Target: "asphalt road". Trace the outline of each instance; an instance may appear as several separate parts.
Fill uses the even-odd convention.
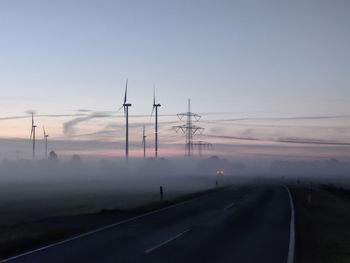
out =
[[[88,234],[43,248],[2,262],[48,262],[52,263],[58,262],[156,262],[206,262],[265,263],[287,263],[290,235],[291,206],[288,192],[283,186],[275,186],[233,187],[209,194],[196,199],[138,217],[126,220]]]

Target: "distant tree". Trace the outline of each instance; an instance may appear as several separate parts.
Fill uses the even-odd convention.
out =
[[[72,157],[71,162],[71,164],[75,166],[79,166],[81,163],[81,158],[78,154],[74,154]]]
[[[49,157],[48,158],[50,162],[54,163],[58,163],[58,158],[57,154],[53,151],[52,150],[49,154]]]

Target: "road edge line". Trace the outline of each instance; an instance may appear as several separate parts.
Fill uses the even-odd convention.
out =
[[[175,240],[181,237],[190,231],[192,230],[189,228],[176,235],[156,245],[151,248],[148,249],[143,252],[147,254],[148,254],[160,248],[165,245],[166,245]]]
[[[110,224],[78,235],[74,236],[70,238],[66,239],[32,250],[7,258],[0,260],[0,263],[3,263],[23,257],[43,250],[63,244],[94,234],[117,226],[137,220],[144,217],[158,213],[163,211],[183,205],[187,203],[195,201],[204,197],[212,193],[208,193],[208,194],[201,195],[185,201],[168,206],[152,211],[143,214],[130,218]],[[224,189],[222,189],[218,191],[222,191]]]
[[[288,254],[287,263],[294,263],[295,255],[295,211],[293,199],[291,193],[289,189],[285,184],[284,186],[288,193],[290,201],[291,210],[290,229],[290,236]]]

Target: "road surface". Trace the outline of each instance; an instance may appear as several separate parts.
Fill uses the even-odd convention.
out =
[[[292,216],[292,209],[289,194],[285,187],[276,185],[258,186],[230,187],[177,205],[123,221],[69,240],[65,241],[2,261],[15,263],[26,262],[48,262],[52,263],[57,262],[150,262],[154,263],[161,262],[206,262],[265,263],[287,263],[290,243],[290,224]]]

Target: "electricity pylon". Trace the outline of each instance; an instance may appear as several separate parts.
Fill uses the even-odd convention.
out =
[[[177,114],[178,117],[181,121],[185,116],[186,118],[186,124],[174,127],[177,133],[180,129],[186,136],[186,142],[185,146],[186,156],[190,157],[192,154],[192,150],[194,145],[193,142],[193,136],[198,133],[200,134],[203,132],[204,128],[197,126],[192,123],[192,119],[193,117],[195,121],[199,121],[201,117],[200,115],[191,112],[191,103],[189,98],[188,101],[188,111],[184,113]]]

